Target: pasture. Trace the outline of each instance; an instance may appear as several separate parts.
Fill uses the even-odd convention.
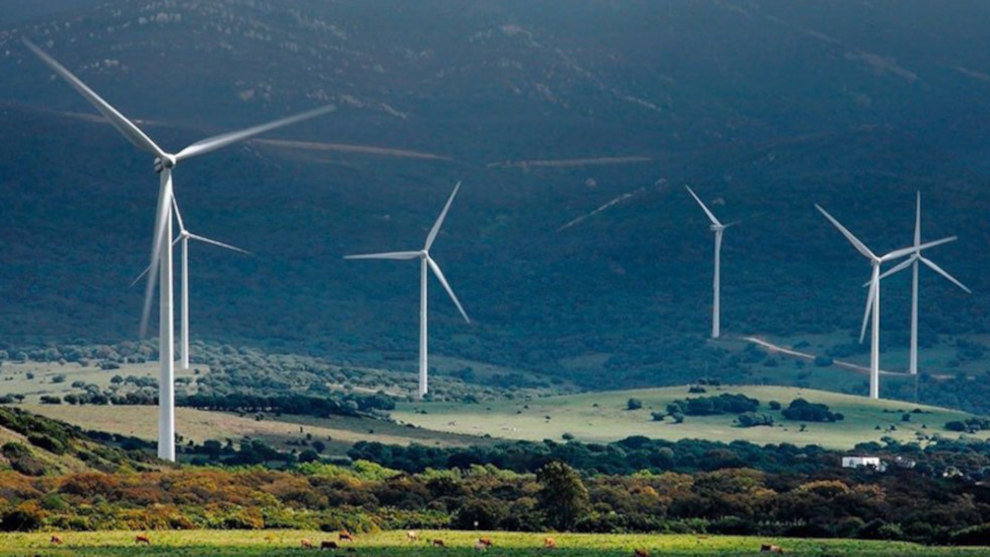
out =
[[[799,446],[815,444],[834,449],[849,449],[861,442],[878,441],[887,436],[903,442],[922,441],[934,434],[955,438],[958,434],[946,431],[943,426],[948,421],[969,417],[964,412],[892,400],[870,400],[864,397],[817,390],[775,386],[732,386],[708,387],[705,394],[688,394],[688,386],[618,391],[606,391],[524,400],[508,400],[470,404],[437,402],[431,403],[401,403],[392,414],[395,419],[428,429],[456,433],[536,441],[547,439],[560,440],[566,433],[584,442],[610,442],[634,435],[667,440],[698,439],[727,442],[743,440],[759,444],[774,443],[791,443]],[[700,396],[713,396],[721,393],[740,393],[760,400],[759,412],[771,414],[777,422],[774,426],[743,428],[732,423],[736,415],[689,416],[679,425],[669,418],[654,422],[650,414],[655,411],[665,412],[666,406],[674,400]],[[799,397],[814,403],[825,403],[832,411],[844,413],[845,420],[833,423],[810,423],[785,420],[780,413],[769,409],[769,401],[779,401],[784,407]],[[642,400],[642,409],[627,410],[627,401],[631,398]],[[910,414],[910,421],[901,421],[905,413]],[[988,431],[978,435],[986,439]]]
[[[479,536],[489,537],[495,545],[483,553],[492,556],[506,555],[519,556],[558,555],[562,557],[610,557],[631,556],[634,549],[644,549],[651,555],[701,556],[706,555],[759,555],[761,544],[770,543],[783,547],[788,555],[815,556],[869,555],[874,556],[969,556],[986,555],[986,548],[930,547],[902,542],[824,539],[798,539],[692,535],[552,534],[558,548],[550,550],[543,547],[547,534],[537,533],[427,531],[418,531],[418,540],[410,540],[403,530],[355,536],[355,542],[337,542],[344,548],[354,548],[349,554],[395,557],[448,556],[481,554],[473,547]],[[114,556],[119,555],[220,556],[304,555],[319,550],[303,548],[300,540],[307,539],[318,547],[323,540],[337,540],[337,535],[314,531],[276,530],[246,531],[156,531],[147,533],[152,545],[136,545],[136,532],[125,531],[58,533],[64,543],[54,546],[50,540],[52,533],[6,534],[0,536],[0,556],[27,555],[55,556],[86,555]],[[435,539],[443,540],[446,547],[433,547],[430,542]]]
[[[176,411],[176,430],[184,439],[200,443],[212,439],[222,441],[229,439],[236,441],[245,437],[264,440],[269,445],[281,448],[290,448],[289,442],[303,440],[311,436],[313,440],[322,440],[327,446],[327,452],[343,454],[353,443],[362,440],[392,444],[407,445],[413,442],[441,447],[485,444],[484,439],[453,433],[427,431],[378,420],[344,416],[321,418],[264,414],[260,421],[256,415],[243,415],[178,407]],[[157,406],[70,406],[64,405],[20,405],[22,409],[89,429],[131,436],[151,441],[157,439]]]

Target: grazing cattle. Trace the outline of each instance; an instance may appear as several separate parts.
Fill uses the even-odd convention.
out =
[[[765,552],[781,554],[785,553],[782,547],[770,544],[762,544],[760,551]]]
[[[491,538],[487,537],[482,537],[478,539],[478,543],[487,547],[492,547],[493,545]]]
[[[335,550],[339,548],[339,545],[334,541],[330,540],[326,540],[321,542],[320,549],[323,550],[327,549],[331,550]]]
[[[441,539],[433,539],[432,542],[432,546],[437,547],[446,547],[444,541]]]
[[[313,542],[309,539],[302,539],[301,542],[301,547],[306,548],[314,548],[314,546]]]
[[[50,541],[53,544],[59,545],[63,543],[63,541],[61,537],[57,535],[52,535]]]
[[[488,547],[479,540],[475,543],[474,548],[475,550],[482,551],[486,551]]]
[[[544,541],[544,547],[549,549],[553,549],[557,547],[557,544],[554,538],[550,537],[546,537]]]
[[[339,532],[338,537],[340,541],[354,541],[354,537],[353,536],[348,530],[343,530]]]
[[[643,549],[634,549],[634,557],[649,557],[649,554],[647,550]]]
[[[406,532],[406,536],[409,541],[417,541],[418,539],[418,533],[415,531],[410,530]]]
[[[135,538],[135,543],[143,543],[147,545],[150,545],[150,538],[146,535],[137,535]]]

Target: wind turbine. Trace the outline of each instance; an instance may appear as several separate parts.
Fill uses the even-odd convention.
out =
[[[701,207],[712,223],[710,228],[714,233],[714,267],[713,290],[713,307],[712,338],[719,338],[720,334],[720,253],[723,233],[725,229],[736,224],[735,222],[723,225],[705,205],[689,186],[685,186],[690,195],[694,198]]]
[[[172,195],[172,206],[179,229],[179,233],[172,242],[172,247],[181,242],[181,253],[182,267],[181,279],[180,342],[180,353],[181,367],[184,371],[189,369],[189,311],[188,250],[189,240],[195,240],[222,248],[250,255],[250,252],[232,245],[221,242],[192,233],[186,229],[174,195]],[[131,286],[137,283],[150,269],[150,265],[132,282]]]
[[[909,364],[909,373],[915,376],[918,372],[918,310],[919,288],[919,262],[923,263],[967,293],[972,293],[972,291],[936,264],[921,254],[921,196],[919,190],[916,197],[916,216],[914,238],[914,249],[909,258],[879,276],[881,280],[889,276],[897,273],[909,267],[912,267],[912,293],[911,316],[911,330]]]
[[[470,320],[439,267],[429,254],[429,250],[435,240],[450,207],[462,183],[458,182],[435,223],[429,232],[423,249],[419,251],[389,252],[345,256],[345,259],[373,259],[406,260],[420,259],[421,263],[420,282],[420,327],[419,350],[419,375],[418,395],[421,400],[428,392],[427,304],[427,283],[428,275],[427,268],[431,269],[454,303],[466,322],[470,324]]]
[[[223,134],[198,141],[173,154],[163,150],[135,125],[58,62],[24,37],[23,42],[46,65],[74,88],[95,108],[128,140],[136,147],[154,156],[154,170],[161,175],[151,255],[140,328],[141,337],[145,336],[151,309],[151,302],[157,279],[160,273],[159,304],[159,354],[160,366],[159,389],[158,458],[175,461],[173,310],[172,245],[172,169],[181,161],[210,152],[270,130],[321,115],[335,109],[331,105],[243,130]]]
[[[861,254],[870,260],[872,268],[869,293],[860,336],[860,343],[864,340],[867,323],[872,310],[870,373],[870,390],[869,397],[873,399],[879,399],[879,360],[880,306],[880,268],[882,263],[897,259],[913,253],[956,240],[955,236],[892,251],[882,256],[878,256],[818,204],[814,205],[847,239]]]

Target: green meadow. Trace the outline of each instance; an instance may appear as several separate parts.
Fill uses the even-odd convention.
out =
[[[491,532],[419,531],[417,540],[410,540],[404,531],[388,531],[356,537],[354,542],[338,542],[342,547],[355,549],[352,554],[405,557],[443,555],[474,555],[480,553],[474,546],[479,536],[489,537],[494,544],[485,555],[533,556],[550,554],[571,557],[608,557],[631,556],[635,549],[644,549],[651,555],[701,556],[706,555],[758,555],[762,544],[777,544],[789,555],[812,556],[872,555],[881,556],[974,556],[986,554],[986,548],[948,547],[932,547],[902,542],[850,540],[771,538],[731,536],[592,534],[558,534]],[[0,555],[31,555],[54,556],[81,555],[130,555],[221,556],[303,555],[316,551],[302,547],[302,540],[309,540],[318,547],[322,540],[336,540],[336,535],[315,531],[276,530],[262,531],[221,531],[192,530],[149,532],[151,546],[135,545],[136,532],[114,531],[59,534],[64,542],[60,546],[50,543],[51,533],[7,534],[0,536]],[[558,548],[550,551],[543,546],[547,535],[554,539]],[[443,540],[445,547],[434,547],[431,542],[435,539]]]

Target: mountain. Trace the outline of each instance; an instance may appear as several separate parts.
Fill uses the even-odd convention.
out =
[[[926,273],[922,281],[922,325],[925,344],[938,349],[938,374],[959,376],[953,394],[983,383],[988,300],[987,257],[986,91],[990,88],[990,41],[982,27],[990,7],[973,2],[880,4],[837,0],[809,5],[776,0],[672,2],[546,1],[303,2],[192,0],[168,2],[110,0],[13,23],[0,32],[0,126],[0,243],[0,338],[8,348],[63,340],[109,342],[135,338],[142,292],[126,287],[147,263],[156,183],[149,160],[131,148],[70,88],[54,78],[18,41],[25,35],[47,50],[170,149],[199,138],[328,103],[338,108],[328,116],[184,165],[176,171],[176,192],[189,229],[252,250],[249,259],[195,245],[192,273],[193,331],[198,338],[330,357],[344,363],[381,363],[384,354],[415,356],[417,286],[414,266],[342,261],[342,254],[418,247],[454,182],[465,183],[433,252],[476,324],[466,327],[435,285],[431,291],[431,345],[435,353],[566,377],[593,388],[677,384],[706,374],[732,381],[752,381],[765,370],[730,347],[705,341],[710,315],[711,240],[703,214],[681,188],[689,182],[725,221],[743,220],[726,234],[723,256],[723,328],[731,334],[833,335],[837,346],[852,344],[862,313],[867,264],[811,206],[820,202],[878,253],[911,243],[915,190],[923,193],[925,238],[957,233],[960,239],[932,256],[976,292],[970,297]],[[886,349],[903,349],[909,312],[906,276],[885,285],[883,314]]]

